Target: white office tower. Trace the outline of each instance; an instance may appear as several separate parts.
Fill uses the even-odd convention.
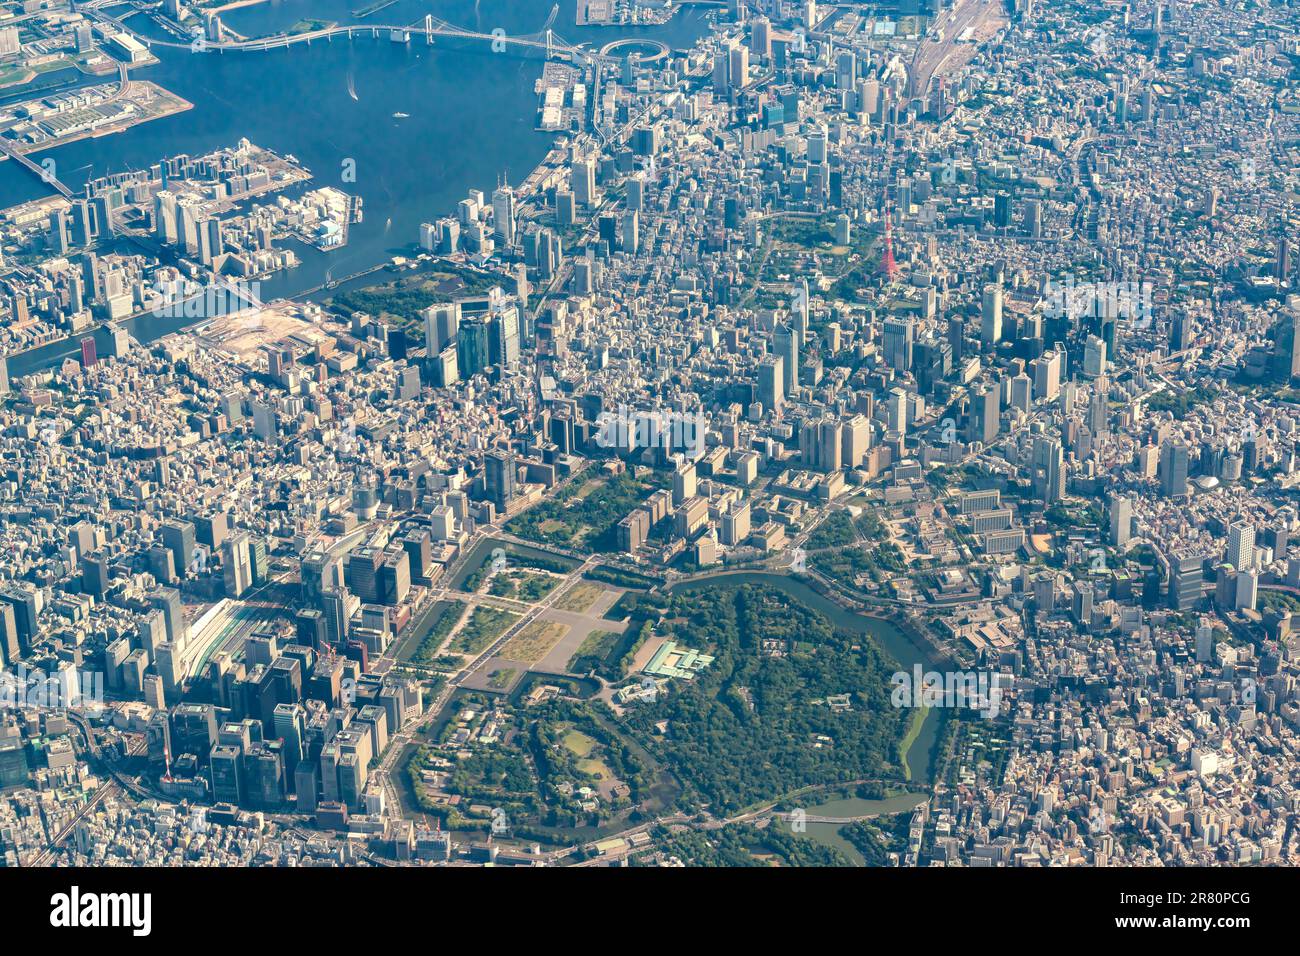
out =
[[[595,165],[592,159],[581,159],[574,162],[571,169],[571,184],[575,199],[578,204],[586,207],[590,207],[596,204],[597,198],[595,180]]]
[[[1229,537],[1227,551],[1227,561],[1239,572],[1253,569],[1255,561],[1255,531],[1252,525],[1246,522],[1235,522],[1229,526]]]
[[[1003,291],[1000,285],[990,283],[984,287],[983,292],[981,315],[981,345],[986,350],[991,350],[1001,339],[1002,327]]]
[[[1111,544],[1118,548],[1124,548],[1129,542],[1131,535],[1132,511],[1132,503],[1130,499],[1124,496],[1111,496],[1109,511],[1109,535]]]
[[[1045,353],[1031,362],[1030,367],[1033,374],[1033,385],[1034,393],[1040,400],[1050,401],[1056,397],[1060,389],[1061,373],[1061,355],[1057,350]]]
[[[501,186],[494,191],[492,199],[495,232],[495,236],[501,238],[506,246],[513,245],[515,237],[516,225],[516,198],[513,189],[508,186]]]
[[[425,323],[425,332],[426,346],[430,359],[449,345],[456,341],[459,329],[460,307],[458,303],[444,303],[427,307],[422,313]]]
[[[248,590],[252,583],[251,541],[248,534],[242,532],[228,538],[223,544],[223,575],[226,597],[238,598]]]
[[[178,230],[177,245],[183,245],[186,253],[191,255],[199,253],[199,220],[204,214],[204,207],[199,201],[185,197],[177,202]]]
[[[1093,335],[1086,340],[1083,367],[1083,372],[1086,377],[1095,378],[1105,374],[1107,366],[1107,350],[1106,341],[1097,336]]]
[[[160,241],[166,244],[176,244],[179,234],[177,215],[176,198],[174,194],[166,190],[156,193],[154,209],[154,227],[155,237]]]
[[[1032,381],[1027,374],[1021,373],[1011,379],[1012,392],[1011,405],[1028,415],[1032,405]]]
[[[735,46],[730,50],[729,65],[729,83],[730,87],[738,89],[747,85],[749,76],[749,51],[747,47],[741,46]]]
[[[1211,626],[1203,624],[1197,627],[1195,638],[1195,650],[1196,660],[1201,663],[1205,663],[1211,661],[1213,653],[1213,644],[1214,630]]]
[[[907,427],[907,394],[901,387],[890,390],[888,406],[888,430],[900,436],[905,435]]]

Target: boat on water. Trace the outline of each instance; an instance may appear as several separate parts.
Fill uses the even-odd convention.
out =
[[[395,112],[391,115],[395,118],[401,119],[408,118],[410,114],[402,112]]]

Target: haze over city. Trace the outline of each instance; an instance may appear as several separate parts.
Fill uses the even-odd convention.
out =
[[[1300,15],[1294,3],[1224,0],[890,0],[886,2],[553,0],[27,0],[0,3],[0,826],[0,860],[6,868],[823,868],[1278,868],[1300,855],[1300,513],[1300,294],[1294,245],[1300,220]],[[64,881],[49,924],[151,929],[160,907],[124,909]],[[1094,906],[1105,921],[1191,901],[1136,875]],[[1173,928],[1247,928],[1249,904],[1226,878],[1200,909]]]

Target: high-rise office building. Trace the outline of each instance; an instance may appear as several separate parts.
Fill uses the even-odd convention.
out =
[[[971,438],[987,445],[995,441],[1000,429],[1000,395],[998,389],[985,386],[973,394],[970,421],[972,427]]]
[[[888,319],[883,323],[882,334],[882,358],[889,367],[900,373],[911,371],[913,362],[914,322],[909,318]]]
[[[1033,393],[1040,401],[1051,401],[1056,397],[1060,389],[1062,367],[1061,354],[1054,350],[1045,353],[1032,361],[1029,366],[1033,374]]]
[[[179,591],[174,588],[159,588],[147,593],[146,599],[151,607],[160,609],[164,616],[168,640],[182,650],[188,642],[188,629],[184,620],[183,608]]]
[[[1054,439],[1039,436],[1034,439],[1033,450],[1033,486],[1035,496],[1041,498],[1046,506],[1062,500],[1065,488],[1065,470],[1063,452],[1060,442]]]
[[[1003,291],[1001,286],[995,283],[985,285],[983,291],[981,309],[981,346],[986,351],[992,350],[1001,339],[1002,333],[1003,303]]]
[[[1204,579],[1202,557],[1188,552],[1179,552],[1170,556],[1168,561],[1170,572],[1169,594],[1170,606],[1179,612],[1193,609],[1202,599]]]
[[[1250,523],[1243,521],[1231,523],[1229,530],[1226,560],[1239,572],[1253,569],[1255,564],[1255,529]]]
[[[107,556],[101,553],[83,555],[81,560],[82,580],[82,587],[84,592],[102,598],[107,591],[109,584],[109,568]]]
[[[495,236],[501,239],[506,246],[512,245],[515,241],[516,223],[516,197],[513,189],[506,184],[493,191],[492,201],[494,230]]]
[[[238,805],[243,801],[243,782],[242,753],[239,746],[225,743],[220,743],[213,746],[210,752],[210,777],[213,799],[218,802],[226,802]]]
[[[756,57],[769,58],[772,52],[771,43],[771,22],[765,17],[760,16],[755,18],[751,23],[750,43],[749,48]]]
[[[749,81],[749,48],[737,45],[731,48],[729,58],[729,86],[733,89],[739,89],[747,85]]]
[[[784,391],[786,395],[795,395],[799,387],[799,350],[801,335],[797,329],[787,323],[777,326],[773,335],[773,354],[779,356],[782,361]]]
[[[486,497],[501,511],[506,511],[516,494],[515,458],[511,452],[491,451],[484,456],[484,482]]]
[[[1159,464],[1159,478],[1161,493],[1166,497],[1184,497],[1188,491],[1189,459],[1190,452],[1188,446],[1180,442],[1166,441],[1161,445]]]
[[[784,400],[784,362],[780,356],[772,356],[760,362],[757,373],[757,397],[764,410],[777,412],[781,410]]]
[[[1122,549],[1127,545],[1131,537],[1132,511],[1132,502],[1128,497],[1120,495],[1112,495],[1109,501],[1109,540],[1114,547]]]
[[[160,527],[160,536],[163,544],[172,554],[174,568],[178,576],[185,577],[191,573],[196,557],[196,530],[194,525],[187,521],[168,521]]]
[[[595,181],[595,162],[590,159],[579,159],[574,161],[571,168],[571,179],[572,191],[577,204],[589,208],[598,204]]]
[[[240,531],[226,539],[222,546],[223,566],[223,580],[226,596],[234,598],[242,596],[252,585],[252,564],[250,535]]]

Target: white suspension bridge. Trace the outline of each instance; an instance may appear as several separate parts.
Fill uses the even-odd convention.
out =
[[[460,27],[428,14],[420,21],[406,25],[384,25],[364,24],[336,25],[294,34],[283,33],[259,38],[219,40],[198,38],[189,43],[146,37],[139,38],[146,44],[174,47],[187,47],[197,52],[260,52],[321,40],[330,41],[339,36],[351,40],[358,37],[387,38],[395,42],[409,43],[422,37],[431,46],[437,37],[456,38],[489,42],[495,52],[502,52],[509,47],[544,51],[547,59],[566,58],[578,63],[614,63],[615,58],[567,41],[553,30],[552,26],[559,8],[557,4],[541,30],[527,35],[510,35],[500,28],[487,32]]]

